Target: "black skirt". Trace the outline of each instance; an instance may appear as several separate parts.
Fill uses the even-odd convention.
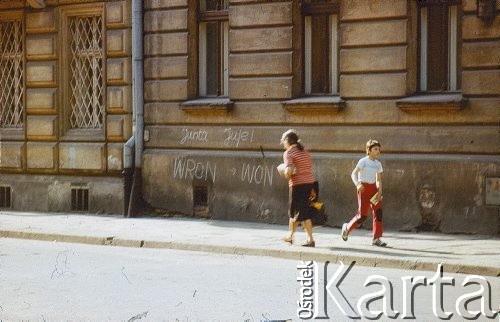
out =
[[[290,218],[296,218],[297,221],[302,221],[310,219],[313,217],[313,213],[309,205],[310,201],[309,199],[311,191],[313,188],[313,183],[309,184],[304,184],[293,186],[289,188],[289,209],[288,213]]]

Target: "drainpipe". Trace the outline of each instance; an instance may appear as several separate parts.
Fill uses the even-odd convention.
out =
[[[144,95],[143,87],[144,81],[143,72],[143,0],[132,0],[132,71],[133,81],[132,85],[133,89],[132,93],[133,97],[133,109],[135,124],[134,138],[135,146],[134,170],[127,217],[135,216],[139,209],[143,204],[142,200],[142,160],[144,129],[143,110],[144,112]]]
[[[124,144],[123,151],[123,158],[124,168],[122,173],[124,178],[124,211],[123,213],[124,217],[128,217],[128,212],[131,196],[134,168],[134,164],[135,154],[134,150],[135,144],[135,137],[131,136],[128,141]]]

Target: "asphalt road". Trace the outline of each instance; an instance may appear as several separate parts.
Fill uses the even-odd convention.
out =
[[[129,248],[0,238],[0,321],[23,320],[49,321],[60,320],[119,321],[241,321],[298,320],[298,301],[307,300],[305,282],[296,281],[306,270],[298,269],[299,261],[266,257],[220,254],[159,249]],[[326,302],[321,301],[324,288],[324,263],[317,263],[315,275],[319,287],[312,290],[320,297],[311,302],[324,314],[325,306],[330,320],[339,321],[351,321],[340,311],[365,317],[384,307],[384,301],[381,297],[372,301],[367,307],[372,311],[362,310],[374,295],[383,289],[382,283],[366,286],[367,282],[387,279],[385,297],[390,304],[389,288],[393,289],[393,309],[400,312],[397,319],[388,318],[392,311],[389,304],[379,319],[385,321],[401,321],[405,306],[403,300],[403,276],[425,276],[428,282],[433,280],[437,273],[363,267],[354,265],[346,275],[350,262],[341,271],[339,263],[332,263],[327,266],[327,282],[334,281],[330,289],[334,297],[327,295]],[[465,275],[450,274],[444,273],[443,277],[455,280],[455,286],[443,285],[443,311],[454,313],[451,320],[462,320],[454,306],[460,297],[480,289],[478,285],[462,286]],[[415,321],[439,321],[432,309],[434,303],[438,311],[441,305],[438,292],[437,300],[433,298],[433,287],[428,283],[415,289],[414,312]],[[487,277],[484,294],[490,295],[491,301],[486,297],[486,312],[490,302],[492,309],[500,308],[499,277]],[[480,310],[481,299],[471,301],[469,311]],[[479,315],[478,321],[488,320],[485,316]],[[411,306],[406,305],[406,313],[408,317]],[[349,304],[354,310],[349,312]],[[338,278],[333,278],[338,271]]]

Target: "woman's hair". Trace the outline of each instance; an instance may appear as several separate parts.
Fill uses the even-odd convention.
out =
[[[381,147],[380,143],[377,140],[371,139],[367,141],[366,146],[366,153],[368,154],[371,150],[373,147],[378,146],[380,149]]]
[[[281,140],[281,144],[285,144],[283,143],[286,142],[290,145],[296,144],[299,149],[300,150],[304,150],[304,146],[301,143],[301,141],[298,136],[295,130],[294,129],[290,129],[283,133]]]

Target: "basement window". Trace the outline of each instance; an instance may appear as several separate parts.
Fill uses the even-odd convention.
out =
[[[208,190],[206,186],[195,186],[193,192],[193,196],[194,206],[204,206],[204,207],[208,206]]]
[[[208,187],[204,185],[195,185],[193,188],[193,214],[196,216],[208,217],[209,215],[208,198]]]
[[[12,196],[11,187],[9,186],[0,186],[0,208],[11,208],[12,204]]]
[[[87,188],[72,188],[71,191],[71,210],[74,211],[88,211],[89,209],[89,189]]]

